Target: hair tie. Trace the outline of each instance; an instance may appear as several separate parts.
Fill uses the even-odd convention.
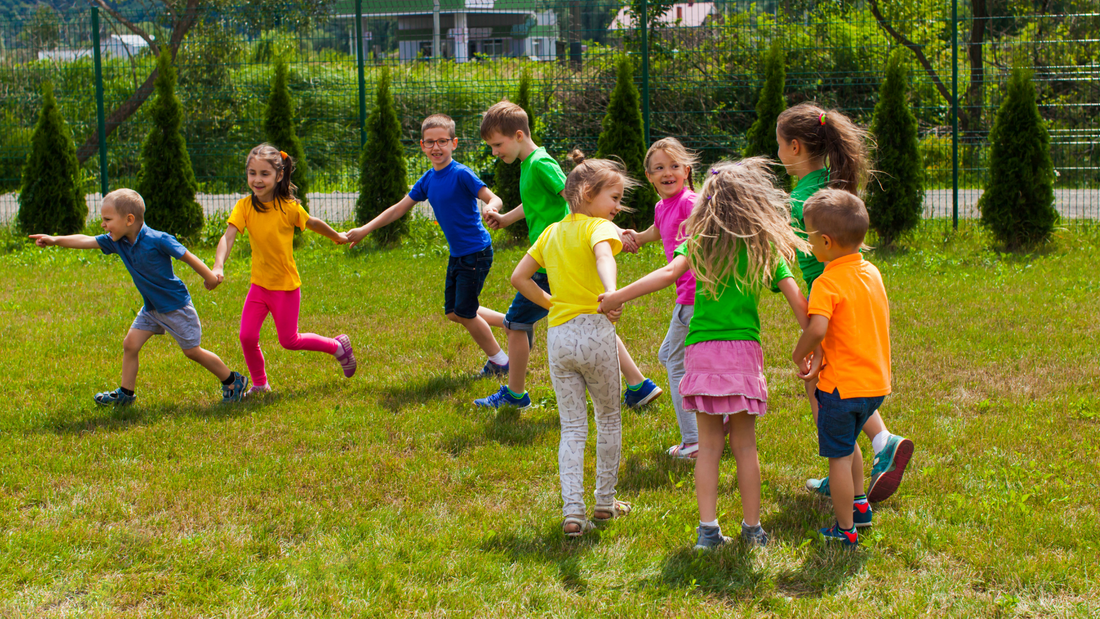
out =
[[[282,159],[286,159],[290,156],[285,152],[280,150],[279,152],[281,156]]]
[[[711,195],[706,195],[708,196],[704,196],[704,197],[706,201],[710,201],[712,197]]]
[[[713,168],[709,171],[712,175],[716,175],[719,174],[719,170]]]
[[[819,117],[819,121],[822,126],[826,125],[826,118],[827,114],[825,112],[821,113]]]

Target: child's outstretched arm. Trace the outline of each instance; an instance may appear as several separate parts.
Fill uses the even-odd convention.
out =
[[[478,197],[484,204],[482,211],[482,217],[485,218],[487,212],[494,212],[498,213],[503,206],[502,200],[486,186],[484,186],[479,190]]]
[[[33,239],[37,247],[55,246],[77,249],[99,249],[100,245],[94,236],[80,235],[53,236],[42,234],[33,234],[28,237]]]
[[[661,240],[660,230],[653,223],[649,228],[642,232],[638,232],[634,230],[630,229],[623,230],[621,234],[625,243],[628,238],[633,242],[636,251],[648,243]]]
[[[205,264],[203,261],[189,251],[188,251],[179,259],[189,266],[204,279],[204,287],[209,291],[214,290],[221,281]]]
[[[524,205],[520,204],[506,213],[501,214],[498,210],[491,210],[487,208],[483,213],[483,217],[488,228],[495,230],[502,229],[521,219],[525,216],[523,206]]]
[[[339,245],[348,243],[348,238],[346,234],[336,231],[323,220],[314,216],[310,216],[306,223],[306,228],[312,231],[327,237],[335,243]]]
[[[220,239],[216,249],[214,266],[212,270],[213,275],[217,278],[219,283],[224,280],[224,265],[228,258],[235,241],[238,230],[234,225],[228,224],[226,231]]]
[[[411,199],[407,194],[397,203],[388,208],[369,222],[357,228],[352,229],[346,233],[346,239],[350,243],[350,247],[353,247],[364,239],[367,235],[376,230],[390,224],[404,216],[417,203]]]
[[[525,254],[514,270],[510,280],[512,285],[525,297],[545,309],[551,309],[551,296],[537,285],[532,278],[541,266],[530,254]]]
[[[619,309],[626,302],[667,287],[673,284],[690,268],[686,256],[678,255],[669,264],[650,273],[620,290],[600,295],[600,301],[599,312],[604,313]]]

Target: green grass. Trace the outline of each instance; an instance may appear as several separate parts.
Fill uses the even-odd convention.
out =
[[[477,410],[469,401],[494,391],[497,383],[472,378],[484,359],[466,333],[440,314],[446,250],[430,228],[401,250],[348,253],[311,234],[296,255],[303,280],[302,329],[330,335],[347,331],[355,342],[360,372],[349,381],[326,356],[281,350],[269,320],[262,337],[275,394],[242,405],[221,406],[218,384],[165,337],[152,339],[143,352],[136,406],[118,411],[95,408],[90,395],[117,386],[123,336],[141,302],[120,260],[93,252],[24,248],[0,256],[0,351],[5,373],[0,410],[0,616],[233,616],[902,616],[1097,616],[1098,496],[1099,373],[1096,360],[1099,232],[1085,225],[1061,233],[1042,251],[1026,256],[994,254],[976,227],[953,235],[932,221],[898,251],[874,253],[892,302],[894,390],[882,410],[890,428],[915,440],[916,455],[899,493],[876,508],[875,527],[856,552],[825,548],[806,533],[831,522],[830,506],[802,489],[803,480],[824,472],[810,415],[788,357],[798,331],[779,297],[762,304],[770,412],[757,426],[764,481],[762,522],[775,541],[761,552],[735,546],[709,556],[691,552],[697,518],[691,466],[661,457],[679,437],[669,400],[641,412],[625,412],[620,493],[637,511],[577,542],[562,537],[556,457],[558,425],[543,345],[534,354],[529,383],[538,407],[518,414]],[[247,259],[236,258],[222,287],[211,294],[180,264],[205,328],[204,346],[243,370],[236,331],[247,282]],[[674,296],[667,291],[629,305],[618,330],[647,374],[667,384],[656,356]],[[483,303],[502,310],[513,294],[506,277],[523,249],[499,249]],[[719,517],[734,530],[740,514],[732,457],[722,460]],[[658,247],[620,259],[620,282],[631,281],[664,261]],[[587,458],[590,490],[594,449]]]

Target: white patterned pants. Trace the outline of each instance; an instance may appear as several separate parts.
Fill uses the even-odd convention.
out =
[[[564,516],[585,514],[584,491],[584,454],[588,428],[586,389],[592,398],[597,429],[595,498],[598,506],[606,506],[614,503],[621,449],[620,379],[615,327],[606,316],[598,314],[583,314],[565,323],[547,330],[547,343],[550,372],[558,404],[561,429],[558,457]]]

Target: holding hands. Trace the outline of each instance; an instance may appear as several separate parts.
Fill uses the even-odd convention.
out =
[[[504,222],[504,216],[495,208],[486,207],[483,211],[483,219],[486,227],[492,230],[500,230],[508,225]]]
[[[624,229],[619,232],[620,234],[623,246],[622,251],[629,253],[636,254],[643,243],[639,242],[638,234],[635,230],[629,229]]]
[[[345,233],[341,233],[348,244],[352,248],[364,239],[369,233],[364,230],[365,226],[357,228],[353,229]]]
[[[623,310],[623,303],[618,297],[616,292],[609,292],[598,295],[599,306],[597,311],[602,314],[606,314],[613,323],[618,321],[622,314]]]

